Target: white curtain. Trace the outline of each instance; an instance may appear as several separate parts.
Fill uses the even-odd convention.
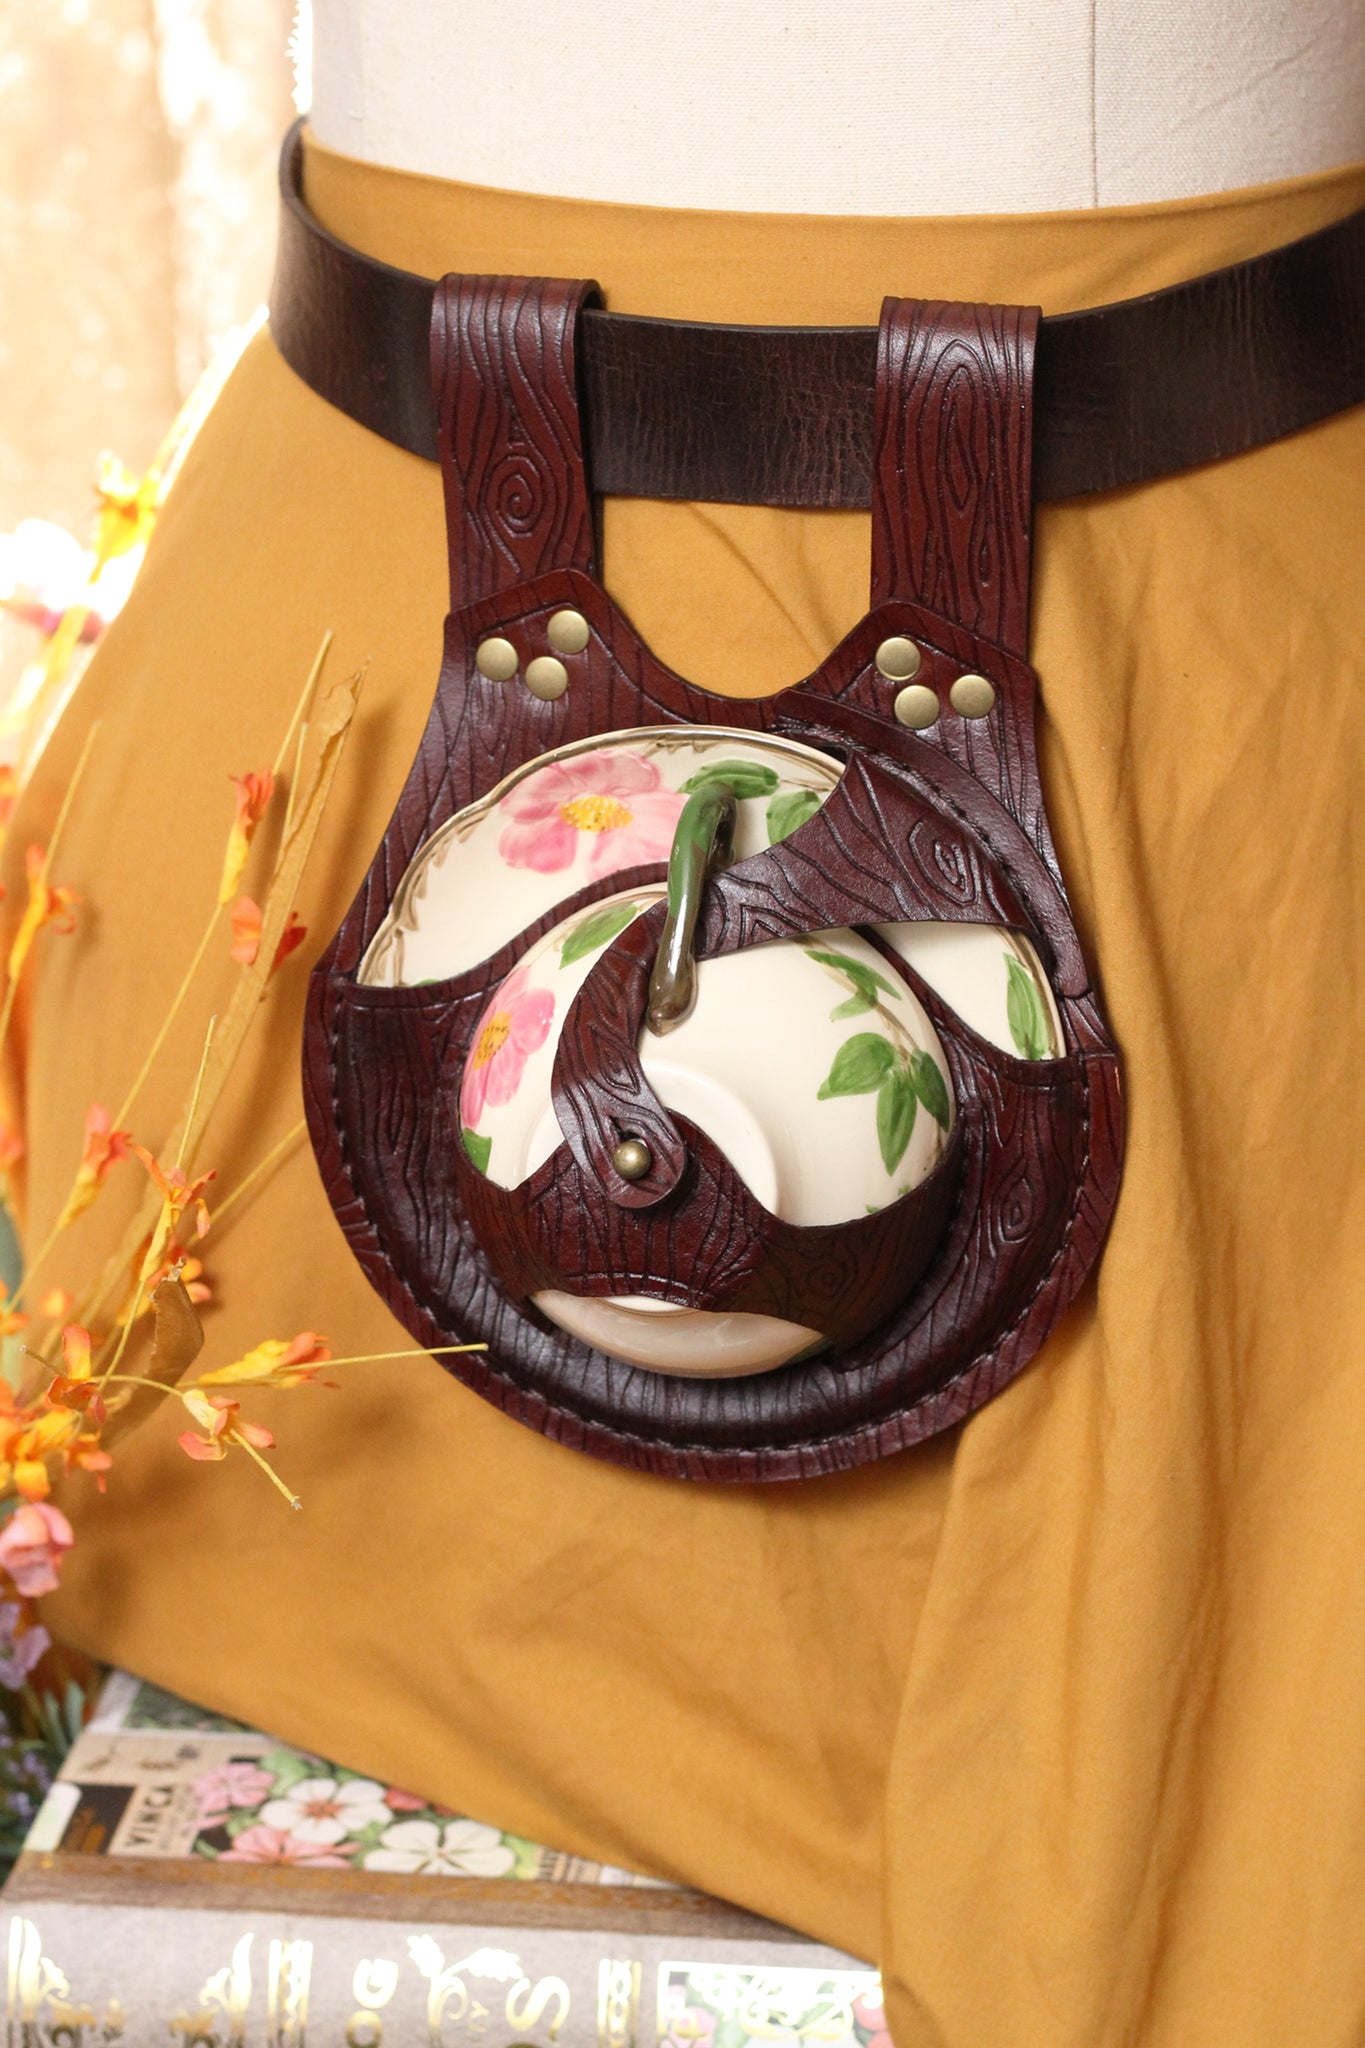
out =
[[[95,458],[107,447],[136,469],[144,467],[219,338],[250,316],[267,292],[275,237],[275,148],[294,111],[294,0],[0,0],[0,535],[27,518],[50,519],[84,542],[88,532]]]

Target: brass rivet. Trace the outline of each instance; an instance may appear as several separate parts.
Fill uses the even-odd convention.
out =
[[[480,673],[489,680],[497,682],[507,681],[515,675],[519,666],[516,650],[510,641],[500,636],[493,636],[482,640],[476,651],[476,665]]]
[[[996,700],[996,692],[989,680],[980,674],[967,673],[958,677],[951,686],[950,699],[953,708],[965,719],[978,719],[987,716],[993,708]]]
[[[615,1148],[612,1157],[613,1166],[622,1179],[633,1182],[646,1177],[653,1163],[652,1154],[648,1145],[638,1138],[628,1138]]]
[[[891,636],[884,640],[876,649],[875,664],[880,673],[890,680],[905,682],[914,678],[919,671],[922,659],[920,649],[914,641],[902,636]]]
[[[576,609],[566,608],[553,613],[547,624],[547,636],[551,645],[558,653],[571,655],[579,653],[588,645],[590,630],[586,618]]]
[[[893,707],[896,720],[911,730],[925,730],[936,722],[940,714],[940,704],[936,691],[923,685],[913,684],[902,689],[895,698]]]
[[[564,694],[568,686],[568,673],[563,663],[554,656],[541,656],[532,660],[527,667],[525,677],[526,685],[531,694],[542,701],[555,701]]]

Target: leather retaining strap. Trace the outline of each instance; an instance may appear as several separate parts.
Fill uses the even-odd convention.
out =
[[[1365,400],[1365,209],[1342,221],[1266,254],[1150,295],[1040,322],[1037,341],[1034,431],[1034,495],[1045,500],[1125,486],[1249,450]],[[872,494],[872,424],[878,329],[714,326],[588,310],[581,317],[580,364],[589,474],[598,494],[791,506],[867,508]],[[428,361],[435,282],[367,257],[329,234],[303,204],[301,121],[286,138],[281,157],[281,229],[271,307],[272,334],[287,362],[323,398],[388,440],[429,460],[437,457],[437,422]]]

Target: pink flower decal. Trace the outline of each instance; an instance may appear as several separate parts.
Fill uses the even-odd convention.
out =
[[[258,1824],[243,1830],[236,1838],[232,1847],[222,1853],[218,1860],[249,1863],[319,1867],[348,1867],[351,1859],[331,1852],[329,1846],[302,1840],[283,1829]]]
[[[45,1501],[20,1505],[0,1532],[0,1568],[7,1572],[21,1595],[34,1598],[57,1589],[62,1556],[75,1540],[66,1515]]]
[[[551,764],[524,779],[503,799],[499,808],[510,820],[499,838],[499,853],[507,865],[549,874],[568,868],[575,860],[582,834],[589,838],[587,873],[594,880],[630,867],[666,861],[686,796],[665,788],[654,763],[629,751],[601,750]]]
[[[476,1128],[486,1103],[501,1107],[511,1101],[519,1086],[527,1057],[542,1046],[547,1038],[555,1009],[555,996],[548,990],[528,988],[529,972],[524,967],[516,969],[499,988],[485,1010],[466,1063],[461,1092],[461,1122],[468,1128]]]
[[[249,1761],[236,1760],[220,1766],[196,1779],[193,1785],[201,1824],[210,1825],[220,1820],[233,1808],[258,1806],[267,1799],[274,1786],[274,1775]]]
[[[390,1787],[385,1790],[384,1797],[385,1804],[395,1812],[418,1812],[425,1811],[429,1802],[421,1796],[412,1794],[395,1787]]]

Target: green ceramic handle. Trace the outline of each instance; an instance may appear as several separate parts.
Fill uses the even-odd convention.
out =
[[[649,985],[647,1024],[652,1033],[662,1036],[684,1022],[696,1001],[696,969],[693,953],[694,933],[707,874],[728,864],[732,852],[737,800],[734,790],[724,782],[712,781],[690,795],[679,818],[670,852],[667,882],[667,914]]]

